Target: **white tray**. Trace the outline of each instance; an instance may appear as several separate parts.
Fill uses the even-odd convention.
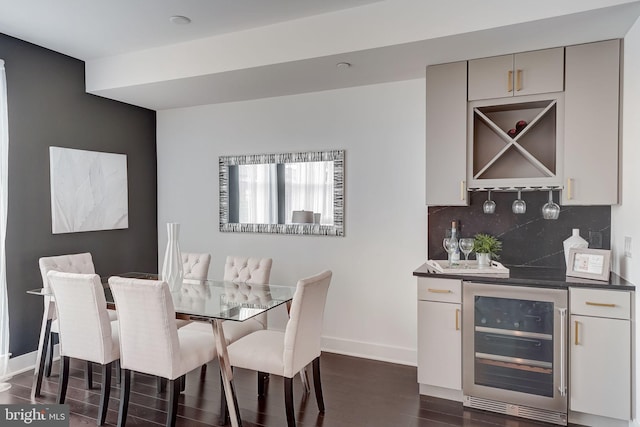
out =
[[[458,266],[451,267],[450,269],[448,260],[427,260],[426,264],[430,272],[435,273],[461,275],[485,276],[498,277],[509,277],[509,269],[505,267],[500,263],[492,260],[490,266],[481,268],[478,267],[477,261],[460,261]],[[469,268],[465,268],[466,265]]]

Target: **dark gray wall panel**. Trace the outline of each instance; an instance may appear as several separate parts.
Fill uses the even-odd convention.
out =
[[[38,267],[38,257],[91,251],[97,273],[103,275],[135,270],[157,271],[157,232],[156,117],[153,111],[90,95],[85,93],[83,62],[11,37],[0,34],[0,58],[5,60],[8,91],[9,133],[9,197],[8,228],[6,244],[8,293],[10,318],[10,349],[14,356],[36,350],[42,312],[42,299],[26,294],[26,290],[41,287],[42,282]],[[128,167],[129,229],[52,235],[51,228],[49,165],[49,146],[54,146],[126,154]]]

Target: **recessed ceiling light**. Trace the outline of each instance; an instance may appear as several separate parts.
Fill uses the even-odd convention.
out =
[[[177,25],[185,25],[191,23],[191,19],[185,16],[184,16],[174,15],[176,16],[171,16],[169,19],[170,22]]]
[[[340,62],[336,64],[336,67],[339,69],[346,69],[352,66],[351,65],[351,64],[347,62]]]

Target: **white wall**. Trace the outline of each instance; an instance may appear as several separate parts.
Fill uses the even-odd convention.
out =
[[[425,137],[425,94],[424,79],[252,101],[160,111],[157,116],[158,162],[158,210],[160,262],[166,245],[166,222],[174,221],[182,224],[180,244],[183,251],[204,251],[212,253],[211,279],[222,277],[224,260],[227,255],[273,257],[272,283],[295,284],[297,279],[329,268],[334,274],[326,309],[323,346],[326,350],[409,364],[416,364],[416,282],[412,273],[426,258],[426,211],[424,199]],[[218,156],[225,155],[313,150],[345,148],[345,237],[326,237],[225,233],[218,231]]]
[[[638,20],[627,34],[624,40],[623,118],[620,164],[622,169],[621,190],[621,205],[612,207],[612,247],[613,271],[640,287],[640,223],[637,216],[640,211],[640,193],[637,186],[640,181],[640,169],[637,162],[640,157],[640,85],[640,24]],[[636,347],[634,365],[634,418],[633,425],[640,426],[638,410],[640,406],[640,397],[637,392],[640,388],[640,379],[637,371],[640,366],[640,353]],[[624,239],[626,235],[632,238],[632,258],[624,257]],[[640,296],[636,294],[635,303],[635,319],[640,311]],[[634,319],[633,332],[636,346],[638,341],[638,333],[637,320]]]

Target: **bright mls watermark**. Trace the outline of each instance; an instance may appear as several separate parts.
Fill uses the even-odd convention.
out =
[[[69,427],[69,406],[65,404],[52,404],[50,405],[0,405],[0,426],[5,427],[18,426],[55,427]]]

